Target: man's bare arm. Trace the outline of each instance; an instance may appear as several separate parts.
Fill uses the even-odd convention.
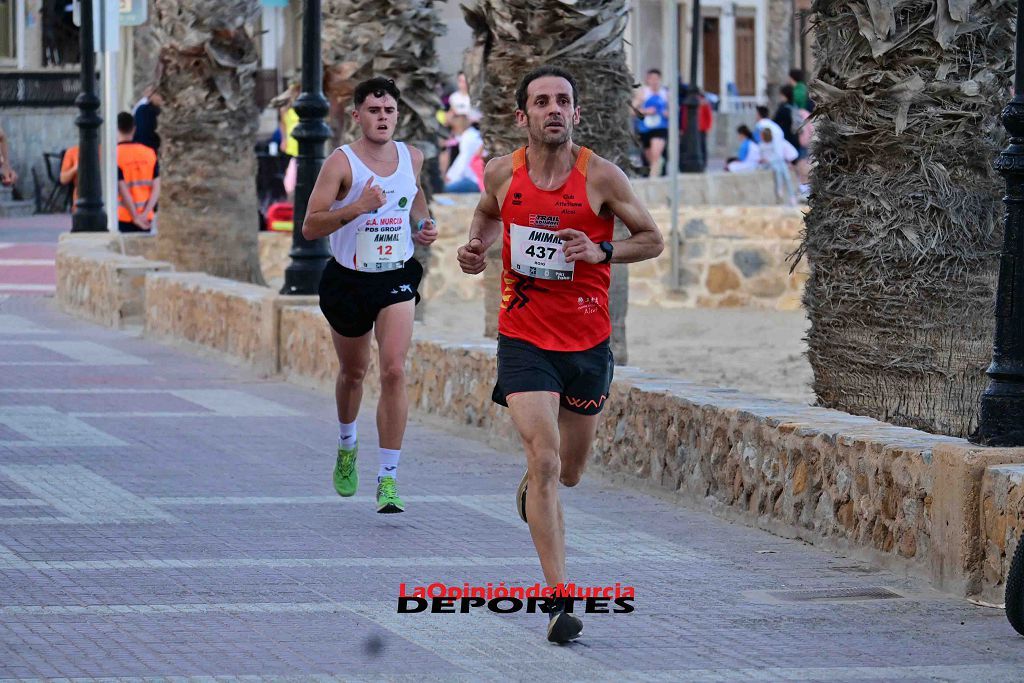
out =
[[[511,173],[511,157],[500,157],[492,160],[485,165],[484,176],[484,189],[474,213],[469,232],[469,240],[480,239],[483,243],[485,251],[496,241],[502,230],[501,208],[498,199],[498,194],[505,183],[509,180]]]
[[[458,249],[457,256],[461,269],[468,274],[478,274],[486,268],[486,252],[501,234],[503,226],[498,195],[511,176],[511,156],[494,158],[486,164],[484,172],[484,188],[472,219],[467,243]]]
[[[425,194],[420,183],[420,179],[424,158],[423,153],[415,147],[409,146],[413,169],[416,180],[416,194],[410,207],[409,219],[414,231],[414,240],[421,245],[427,246],[436,240],[438,235],[435,223],[430,216]],[[423,221],[421,230],[415,231],[418,225]]]
[[[664,248],[664,242],[661,231],[647,209],[635,193],[628,179],[621,169],[610,162],[602,160],[598,172],[598,189],[605,207],[621,220],[631,234],[629,238],[613,241],[613,263],[631,263],[654,258],[661,254]]]

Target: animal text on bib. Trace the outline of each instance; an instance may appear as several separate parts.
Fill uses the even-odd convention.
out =
[[[563,241],[557,237],[555,231],[539,228],[527,227],[512,223],[510,227],[511,236],[511,264],[514,271],[526,276],[549,280],[573,280],[575,262],[566,262],[563,247]]]
[[[407,229],[406,221],[403,215],[371,215],[367,216],[364,223],[357,227],[356,248],[357,270],[376,272],[394,270],[404,266],[404,242]]]

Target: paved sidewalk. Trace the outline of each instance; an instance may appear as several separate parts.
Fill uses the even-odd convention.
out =
[[[55,290],[55,272],[54,261],[59,233],[70,231],[72,217],[68,214],[51,214],[16,218],[0,219],[0,294],[27,295],[53,294]]]
[[[638,592],[633,615],[587,615],[583,639],[565,648],[544,642],[545,619],[540,614],[396,614],[398,583],[531,584],[541,577],[528,531],[513,513],[512,495],[522,470],[522,458],[413,421],[408,431],[399,478],[408,513],[378,516],[372,504],[375,445],[372,405],[361,416],[360,496],[345,500],[333,494],[330,478],[337,432],[331,397],[64,316],[44,297],[0,297],[0,679],[182,677],[397,680],[933,681],[1019,681],[1024,664],[1024,640],[1011,631],[1002,612],[933,593],[919,582],[620,488],[588,475],[579,487],[565,492],[572,578],[586,584],[632,583]],[[788,601],[765,591],[888,588],[902,597],[842,602]]]

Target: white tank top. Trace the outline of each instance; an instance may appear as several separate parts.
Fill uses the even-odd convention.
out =
[[[332,203],[331,211],[346,206],[357,200],[370,177],[374,177],[374,184],[385,191],[385,204],[374,212],[361,215],[329,235],[330,249],[336,261],[344,267],[359,271],[378,272],[401,268],[408,259],[412,258],[414,250],[410,218],[410,210],[417,191],[417,183],[410,154],[406,145],[396,141],[398,164],[396,171],[389,176],[381,176],[371,171],[347,144],[339,148],[348,158],[352,173],[351,187],[345,197]]]

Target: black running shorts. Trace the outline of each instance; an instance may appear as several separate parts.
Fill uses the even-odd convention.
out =
[[[388,306],[414,299],[418,303],[420,299],[418,289],[423,273],[422,265],[415,259],[409,259],[403,268],[384,272],[362,272],[342,267],[332,257],[325,266],[319,286],[320,307],[333,330],[343,337],[360,337],[370,331],[380,311]]]
[[[595,415],[601,412],[608,395],[613,376],[614,362],[608,339],[589,350],[570,352],[547,351],[522,340],[499,335],[497,355],[498,370],[497,382],[492,394],[492,401],[507,407],[506,397],[515,393],[544,391],[559,394],[561,406],[572,412],[585,415]]]

